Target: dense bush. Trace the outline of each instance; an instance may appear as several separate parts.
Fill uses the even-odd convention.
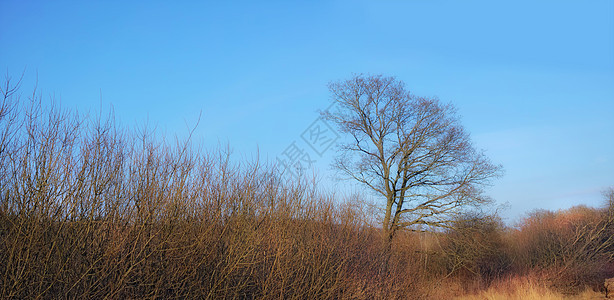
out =
[[[285,299],[342,298],[395,298],[418,294],[421,287],[402,280],[404,274],[381,274],[380,233],[366,222],[357,199],[348,199],[344,205],[340,198],[317,191],[316,186],[304,180],[286,180],[274,167],[257,161],[241,164],[232,162],[228,150],[205,152],[196,150],[189,142],[169,144],[144,128],[132,131],[119,128],[112,118],[86,118],[43,104],[38,95],[24,101],[7,84],[0,107],[0,298],[281,298]]]
[[[614,253],[612,249],[614,242],[612,231],[614,219],[607,209],[596,209],[583,206],[578,206],[569,209],[556,212],[546,211],[536,211],[528,216],[511,235],[510,246],[514,249],[515,261],[514,265],[516,272],[525,273],[532,271],[538,271],[559,290],[570,293],[579,291],[586,285],[597,285],[608,277],[614,276]]]
[[[466,215],[461,217],[455,222],[455,226],[445,234],[443,241],[442,249],[446,259],[448,271],[456,275],[466,281],[476,281],[476,284],[486,287],[494,280],[500,278],[507,273],[510,267],[511,261],[509,254],[506,250],[506,245],[504,240],[505,228],[502,222],[496,218],[486,218],[474,215]]]

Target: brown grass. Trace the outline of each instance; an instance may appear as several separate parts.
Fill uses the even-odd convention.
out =
[[[530,276],[518,276],[498,281],[485,290],[479,291],[477,294],[461,296],[455,299],[464,300],[505,300],[545,300],[574,299],[582,300],[595,299],[606,299],[604,294],[594,291],[590,289],[586,289],[577,294],[571,295],[566,295],[550,288],[548,285],[538,278]]]

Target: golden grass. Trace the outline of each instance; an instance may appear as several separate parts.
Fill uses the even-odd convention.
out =
[[[604,294],[596,292],[590,289],[587,289],[580,293],[575,295],[565,295],[554,290],[536,278],[529,276],[517,276],[504,280],[498,281],[486,290],[481,291],[476,294],[460,296],[454,299],[465,300],[545,300],[576,299],[580,300],[597,299],[606,299]]]

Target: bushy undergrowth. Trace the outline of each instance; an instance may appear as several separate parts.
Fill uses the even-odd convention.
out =
[[[552,289],[554,293],[560,293],[566,295],[575,295],[589,288],[598,291],[603,291],[604,278],[614,277],[614,217],[612,203],[601,209],[578,206],[554,212],[550,211],[537,211],[530,214],[515,227],[505,227],[497,219],[468,220],[462,219],[454,230],[450,230],[444,237],[441,249],[447,263],[447,268],[462,285],[466,293],[487,289],[490,285],[499,286],[502,281],[508,283],[519,278],[530,281],[532,285]],[[614,194],[610,193],[607,197],[611,199]]]
[[[314,183],[303,180],[288,180],[273,166],[256,161],[239,163],[232,161],[228,150],[202,151],[185,142],[168,142],[143,128],[132,130],[118,127],[112,118],[89,118],[44,105],[36,94],[25,100],[8,81],[2,89],[0,108],[0,298],[16,299],[37,298],[76,298],[115,299],[138,298],[381,299],[447,298],[481,289],[510,276],[537,274],[553,288],[576,287],[595,283],[612,274],[613,209],[578,208],[562,212],[539,212],[531,215],[515,229],[507,228],[495,219],[461,217],[456,228],[444,232],[406,233],[397,235],[390,257],[382,257],[381,234],[358,197],[341,197],[319,191]]]
[[[261,298],[303,299],[326,298],[396,298],[417,293],[419,285],[381,272],[384,261],[379,255],[379,233],[366,222],[357,199],[347,198],[345,204],[336,197],[317,191],[315,185],[304,180],[287,181],[274,167],[257,162],[233,163],[227,150],[204,152],[193,148],[189,142],[170,144],[144,129],[132,131],[119,128],[112,119],[86,118],[42,104],[37,94],[24,101],[7,83],[0,106],[0,298],[7,298]]]

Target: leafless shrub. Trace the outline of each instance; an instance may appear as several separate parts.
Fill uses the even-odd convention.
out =
[[[312,182],[283,180],[273,166],[256,161],[241,164],[232,162],[228,149],[206,152],[199,151],[188,141],[170,144],[145,127],[134,131],[118,128],[113,116],[90,118],[66,111],[44,101],[35,93],[24,101],[15,86],[7,82],[0,105],[0,182],[2,194],[0,210],[0,298],[238,298],[403,298],[418,289],[406,283],[377,276],[381,259],[377,250],[379,231],[368,225],[360,207],[353,202],[340,203],[338,197],[320,192]]]
[[[512,235],[512,242],[510,246],[514,249],[516,262],[514,265],[517,272],[525,272],[539,270],[545,279],[550,281],[553,286],[566,293],[578,292],[586,286],[598,285],[607,277],[613,275],[612,264],[614,256],[613,248],[614,240],[611,231],[614,224],[614,219],[608,214],[607,209],[595,209],[582,206],[578,206],[570,209],[556,212],[544,211],[538,211],[531,214]]]
[[[505,226],[496,216],[486,217],[473,214],[466,214],[461,216],[456,220],[454,228],[447,231],[443,237],[441,245],[448,272],[466,282],[465,286],[470,286],[469,281],[479,288],[488,287],[490,283],[508,273],[511,263],[511,258],[507,252],[504,237],[506,233]]]

